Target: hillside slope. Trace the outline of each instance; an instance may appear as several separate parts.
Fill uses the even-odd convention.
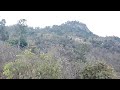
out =
[[[1,40],[4,45],[2,46],[0,46],[0,54],[1,52],[3,56],[0,56],[1,62],[3,62],[1,66],[1,73],[3,68],[3,67],[6,62],[10,62],[15,60],[18,59],[17,55],[26,50],[31,50],[31,53],[33,53],[36,55],[47,54],[48,56],[51,55],[54,59],[59,61],[62,62],[63,73],[64,78],[76,78],[78,77],[78,73],[77,72],[81,70],[85,67],[86,63],[98,61],[106,62],[109,65],[113,66],[113,67],[119,76],[120,70],[120,38],[118,37],[113,36],[107,37],[101,37],[97,35],[96,35],[87,28],[87,25],[84,24],[77,21],[68,21],[60,25],[54,25],[51,27],[47,26],[44,28],[36,27],[36,28],[24,26],[24,33],[23,31],[20,35],[20,25],[16,24],[16,25],[9,26],[5,26],[4,29],[7,33],[9,36],[10,37],[6,40],[5,41]],[[9,52],[7,53],[3,53],[3,51]],[[5,58],[4,59],[4,54],[7,57]],[[3,37],[1,33],[1,37]],[[21,41],[21,42],[18,41],[22,40]]]

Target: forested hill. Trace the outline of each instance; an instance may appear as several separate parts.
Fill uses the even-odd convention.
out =
[[[10,78],[14,79],[16,78],[21,79],[19,78],[26,79],[24,78],[31,79],[29,78],[36,79],[36,78],[43,79],[41,78],[48,79],[52,78],[56,79],[59,78],[66,79],[64,78],[75,79],[89,79],[93,78],[94,79],[115,78],[119,78],[120,68],[120,38],[115,36],[103,37],[96,35],[88,29],[86,24],[76,21],[68,21],[60,25],[46,26],[45,28],[35,27],[37,28],[29,27],[28,27],[26,23],[27,21],[24,19],[20,19],[17,24],[10,26],[6,26],[6,20],[2,19],[0,23],[0,77],[3,78]]]

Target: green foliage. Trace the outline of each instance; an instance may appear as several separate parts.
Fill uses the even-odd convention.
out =
[[[24,39],[20,39],[20,46],[19,44],[20,48],[23,48],[27,46],[28,44],[26,40]]]
[[[18,78],[22,77],[20,75],[20,74],[25,72],[22,70],[24,70],[28,67],[24,65],[26,64],[24,62],[16,61],[15,62],[11,62],[7,64],[4,66],[4,70],[3,74],[5,75],[7,79]]]
[[[18,24],[17,32],[18,30],[17,34],[18,32],[18,38],[19,36],[18,41],[18,47],[21,49],[27,46],[27,41],[26,37],[27,29],[26,31],[27,26],[26,23],[26,19],[21,19],[19,20],[17,26]]]
[[[20,39],[20,43],[19,47],[22,48],[24,48],[28,46],[28,44],[25,39]],[[8,43],[13,46],[17,46],[19,42],[19,40],[17,39],[15,40],[8,40]]]
[[[9,39],[9,35],[5,30],[4,33],[1,34],[2,38],[0,39],[3,41],[5,41]]]
[[[85,56],[87,52],[91,51],[90,50],[88,45],[86,44],[77,44],[79,45],[75,45],[74,52],[76,55],[76,60],[79,60],[83,62],[86,62],[86,56]]]
[[[13,67],[13,63],[11,63],[13,62],[9,63],[5,65],[3,74],[7,76],[7,79],[9,79],[13,78],[13,72],[12,74],[13,70],[11,67]]]
[[[9,39],[9,35],[5,28],[6,20],[4,19],[3,18],[0,22],[0,40],[4,41]]]
[[[18,40],[8,40],[8,43],[13,46],[17,45],[18,44]]]
[[[25,50],[21,55],[18,55],[18,59],[13,62],[7,63],[4,67],[3,74],[7,77],[5,78],[16,79],[14,78],[21,79],[56,79],[61,78],[61,70],[60,63],[56,60],[55,60],[52,58],[48,58],[46,54],[46,56],[40,55],[40,57],[36,55],[29,50]]]
[[[94,64],[88,64],[80,74],[81,78],[84,79],[113,79],[117,78],[116,74],[113,68],[104,63],[100,62],[98,62]]]

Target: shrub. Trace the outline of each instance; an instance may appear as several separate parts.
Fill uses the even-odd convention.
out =
[[[27,45],[28,47],[28,44],[25,39],[20,39],[20,43],[19,47],[22,48],[26,47]],[[8,40],[8,43],[13,46],[17,46],[19,42],[19,40]]]
[[[28,44],[26,40],[24,39],[20,39],[20,46],[19,44],[20,48],[24,48],[24,47],[28,46]]]
[[[88,64],[81,73],[80,75],[82,79],[112,79],[117,78],[116,74],[113,68],[102,62],[98,62],[94,64]]]
[[[17,45],[18,44],[18,40],[9,40],[8,43],[13,46]]]
[[[61,78],[61,67],[59,62],[51,57],[52,58],[48,58],[47,54],[46,56],[44,55],[40,55],[40,57],[36,55],[29,50],[25,50],[21,55],[18,55],[18,59],[13,62],[10,62],[6,64],[5,65],[3,70],[3,74],[7,77],[5,78],[14,79],[57,79]]]

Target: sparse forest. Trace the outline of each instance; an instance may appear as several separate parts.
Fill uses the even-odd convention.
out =
[[[120,73],[120,38],[115,36],[111,36],[101,37],[97,35],[96,35],[87,28],[86,24],[76,21],[68,21],[60,25],[46,26],[45,28],[35,27],[37,28],[29,27],[27,24],[27,20],[25,19],[20,19],[15,25],[7,26],[6,25],[7,20],[3,19],[0,22],[0,79],[119,79]]]

